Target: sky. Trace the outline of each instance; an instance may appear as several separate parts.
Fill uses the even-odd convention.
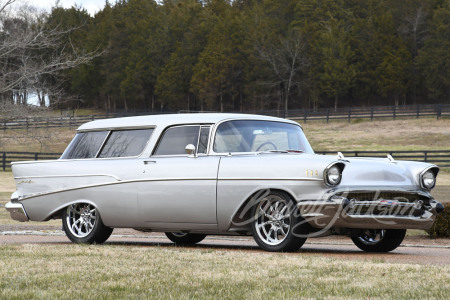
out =
[[[76,4],[86,9],[90,15],[94,16],[93,15],[104,7],[105,0],[60,0],[59,5],[65,8],[70,8]],[[27,3],[32,6],[49,11],[50,11],[51,7],[55,6],[56,0],[28,0]],[[114,0],[109,2],[114,4]]]

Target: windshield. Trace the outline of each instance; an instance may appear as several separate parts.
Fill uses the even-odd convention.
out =
[[[240,120],[238,121],[230,121],[220,124],[216,132],[213,150],[217,153],[248,152],[283,151],[314,153],[300,126],[293,124],[280,122],[264,121]]]

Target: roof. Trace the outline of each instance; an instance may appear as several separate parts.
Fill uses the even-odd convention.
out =
[[[225,120],[235,119],[248,120],[256,120],[279,121],[297,124],[296,122],[280,118],[259,115],[245,114],[217,113],[193,113],[189,114],[169,114],[153,115],[130,117],[106,119],[98,120],[89,122],[82,125],[76,130],[81,131],[87,131],[101,129],[133,128],[153,126],[161,126],[165,127],[170,125],[185,124],[213,124]]]

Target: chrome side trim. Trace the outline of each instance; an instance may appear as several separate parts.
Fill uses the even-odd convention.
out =
[[[113,178],[118,181],[123,181],[118,177],[117,176],[110,174],[75,174],[73,175],[58,175],[38,176],[30,176],[14,177],[15,180],[19,180],[33,178],[52,178],[71,177],[87,177],[92,176],[109,177]]]
[[[308,178],[302,177],[304,178],[218,178],[218,181],[224,180],[225,181],[237,181],[235,180],[242,181],[323,181],[322,179],[318,178]]]
[[[5,206],[6,210],[9,212],[12,219],[18,221],[22,222],[26,222],[29,221],[28,215],[27,214],[21,203],[16,203],[8,202]]]
[[[145,182],[184,181],[218,181],[222,180],[227,181],[281,181],[322,181],[322,179],[312,178],[274,178],[270,179],[252,178],[218,178],[213,177],[209,178],[169,178],[147,179],[123,180],[115,182],[111,182],[88,185],[77,187],[64,189],[48,192],[38,193],[31,195],[22,196],[21,201],[28,200],[37,197],[71,191],[102,186],[108,186],[118,184],[134,183]]]
[[[88,185],[64,189],[56,190],[55,191],[38,193],[30,195],[23,196],[20,201],[23,201],[38,197],[60,193],[69,191],[73,191],[83,189],[96,187],[103,186],[108,186],[112,185],[121,184],[132,183],[147,182],[152,181],[150,182],[173,181],[200,181],[198,180],[207,181],[205,180],[212,181],[216,181],[216,178],[193,178],[189,179],[183,178],[175,178],[171,179],[146,179],[128,180],[124,180],[116,182],[110,182]]]

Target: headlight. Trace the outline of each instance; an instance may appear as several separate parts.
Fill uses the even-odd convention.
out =
[[[420,178],[422,187],[426,189],[433,189],[436,183],[436,173],[438,172],[435,172],[434,168],[430,168],[422,173]]]
[[[324,172],[324,180],[326,185],[331,186],[335,186],[339,184],[341,180],[342,176],[342,171],[345,165],[343,164],[335,163],[326,168]]]

